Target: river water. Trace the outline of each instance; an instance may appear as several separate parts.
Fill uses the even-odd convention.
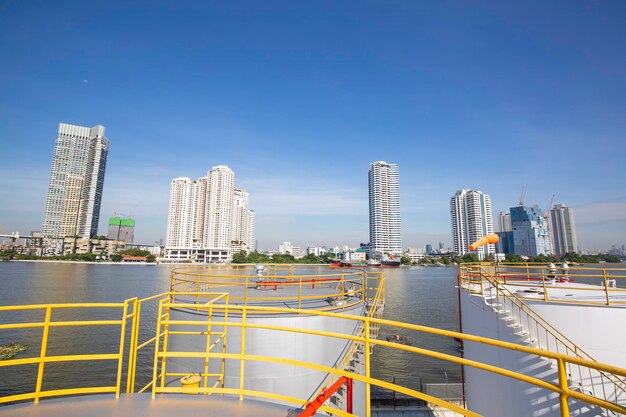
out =
[[[140,298],[168,291],[171,271],[175,266],[112,265],[53,263],[0,262],[0,305],[91,302],[119,302],[136,296]],[[385,269],[386,283],[386,302],[383,318],[391,320],[458,331],[457,291],[456,287],[458,269],[453,267],[404,267],[396,269]],[[377,346],[372,357],[372,376],[384,380],[417,389],[421,383],[460,382],[461,377],[460,366],[426,357]],[[71,353],[102,353],[115,351],[114,343],[120,327],[99,328],[85,335],[84,329],[73,328],[51,329],[48,354]],[[67,364],[49,364],[45,366],[44,390],[65,387],[70,380],[87,384],[104,375],[114,375],[115,362],[99,362],[73,363],[69,370]],[[384,328],[380,330],[379,339],[398,338],[405,343],[457,356],[459,352],[456,343],[449,338]],[[35,364],[12,368],[0,367],[0,396],[33,390],[37,370]],[[17,357],[37,356],[42,329],[0,330],[0,345],[12,342],[28,344],[32,348]],[[15,315],[0,311],[0,323],[31,320],[43,321],[43,315],[38,313]],[[148,380],[149,361],[140,364],[138,379]],[[141,341],[153,335],[154,328],[149,325],[144,328]],[[72,314],[60,311],[53,319],[73,319]],[[118,312],[100,313],[102,318],[119,319]],[[114,380],[104,382],[114,386]]]

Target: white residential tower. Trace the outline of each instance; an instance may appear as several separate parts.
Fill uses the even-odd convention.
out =
[[[454,251],[461,256],[470,253],[469,245],[475,241],[489,234],[493,234],[493,227],[491,203],[489,195],[477,190],[460,190],[450,199],[450,207],[453,245]],[[495,253],[495,245],[484,245],[475,251],[482,260],[487,255]]]
[[[369,178],[369,204],[371,257],[380,258],[388,254],[398,255],[402,254],[399,186],[399,168],[397,164],[389,164],[383,161],[370,163]]]

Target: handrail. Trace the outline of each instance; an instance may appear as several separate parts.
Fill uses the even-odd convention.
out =
[[[558,393],[561,398],[561,416],[569,416],[567,399],[574,398],[604,408],[626,414],[626,407],[586,393],[573,390],[567,385],[567,375],[563,370],[566,365],[573,364],[626,377],[626,369],[599,363],[563,354],[462,333],[368,317],[362,317],[345,314],[306,310],[295,310],[298,315],[321,316],[362,322],[366,330],[372,325],[382,325],[454,338],[521,352],[556,360],[559,366],[558,383],[553,383],[502,368],[451,355],[420,348],[370,338],[367,330],[361,335],[354,335],[259,323],[249,323],[244,319],[240,321],[213,321],[212,326],[237,327],[244,329],[263,329],[273,331],[308,334],[359,342],[365,345],[366,369],[369,368],[369,352],[372,345],[384,346],[390,348],[402,350],[477,368],[521,381]],[[423,394],[372,378],[367,372],[363,375],[338,368],[303,362],[288,358],[256,355],[245,352],[245,341],[242,340],[241,353],[185,352],[170,352],[157,350],[154,358],[205,358],[244,361],[249,360],[285,364],[317,370],[339,376],[345,376],[366,384],[366,394],[371,385],[386,387],[408,394],[417,398],[426,398]],[[224,312],[238,312],[242,318],[250,312],[267,313],[294,312],[294,310],[284,308],[232,305],[219,304],[209,308]],[[207,388],[199,389],[198,393],[235,393],[241,395],[245,389],[245,379],[241,379],[239,390],[235,389],[230,390]],[[159,373],[155,369],[153,383],[153,394],[164,392],[184,392],[184,388],[164,387],[162,379],[159,387],[155,376]],[[182,325],[186,326],[199,325],[204,323],[191,320],[166,320],[161,321],[160,326],[169,326]],[[428,399],[432,402],[465,415],[477,415],[472,412],[437,399]],[[196,305],[162,302],[160,312],[170,308],[190,308]],[[369,416],[369,403],[366,399],[366,415]],[[336,410],[330,409],[331,414]]]
[[[122,374],[126,327],[128,320],[136,318],[135,310],[129,314],[129,305],[134,304],[133,299],[128,299],[121,303],[66,303],[8,306],[0,306],[0,311],[7,312],[18,312],[40,310],[46,314],[43,322],[24,322],[0,324],[0,330],[7,330],[37,328],[42,328],[42,332],[39,355],[35,357],[5,360],[0,361],[0,368],[4,367],[37,364],[38,368],[34,391],[30,392],[0,397],[0,404],[17,401],[32,400],[37,403],[43,398],[55,396],[88,393],[112,393],[119,398],[121,387],[121,378]],[[86,327],[88,326],[120,326],[120,341],[118,350],[114,353],[53,355],[48,355],[49,329],[55,327]],[[117,361],[115,385],[48,390],[43,390],[43,383],[46,363],[68,363],[80,361]],[[114,309],[121,310],[122,316],[120,320],[52,320],[52,312],[59,309],[65,310],[74,309],[82,310],[89,309]]]
[[[251,274],[255,269],[255,265],[234,265],[230,268],[223,265],[199,266],[174,269],[171,274],[170,291],[194,291],[198,292],[213,290],[231,291],[231,287],[240,287],[243,294],[231,294],[230,300],[242,302],[247,305],[251,303],[260,303],[270,301],[292,303],[302,309],[304,301],[333,299],[342,300],[360,293],[360,300],[353,298],[347,303],[341,303],[318,308],[326,310],[344,310],[360,303],[365,299],[367,290],[366,273],[363,269],[345,269],[341,271],[332,270],[326,265],[319,265],[312,267],[305,264],[296,266],[300,267],[297,271],[293,264],[269,264],[263,276]],[[299,293],[283,295],[262,293],[256,295],[250,290],[257,287],[277,290],[281,288],[297,288]],[[331,292],[325,291],[314,293],[307,292],[307,288],[313,289],[317,286],[329,288]],[[307,270],[311,273],[301,273]]]
[[[496,290],[496,297],[500,294],[513,305],[517,307],[519,312],[518,322],[523,323],[522,312],[526,315],[527,319],[532,320],[535,325],[536,333],[536,341],[540,341],[539,330],[540,326],[546,333],[546,348],[550,349],[548,334],[554,338],[556,351],[559,351],[559,342],[565,349],[566,353],[570,352],[576,356],[591,361],[596,362],[598,361],[573,341],[557,329],[518,296],[512,293],[507,287],[512,284],[504,279],[500,279],[500,274],[494,276],[481,265],[471,265],[464,267],[462,265],[460,279],[467,278],[463,281],[466,285],[463,287],[470,290],[470,284],[476,284],[472,279],[477,277],[480,278],[480,292],[484,297],[484,284],[482,279],[485,279],[489,287]],[[626,396],[626,382],[620,380],[612,375],[599,370],[599,376],[602,380],[606,379],[611,382],[615,390],[619,389]],[[594,378],[590,370],[589,378],[594,396],[595,394],[595,387]],[[602,382],[601,381],[603,395],[606,399],[607,395]],[[529,321],[527,328],[529,335],[532,330],[532,327]],[[582,384],[583,375],[580,369],[578,369],[579,375]],[[572,371],[569,367],[569,375],[572,376]],[[617,400],[617,391],[613,392]],[[538,301],[546,301],[541,299],[532,299]],[[464,269],[468,272],[463,273]]]
[[[371,279],[378,280],[378,284],[373,287],[368,287],[368,289],[374,291],[374,297],[367,298],[369,309],[367,313],[367,317],[371,317],[382,318],[382,310],[384,307],[384,293],[385,289],[383,272],[367,272],[366,277],[367,283]],[[350,367],[350,363],[356,356],[361,346],[360,342],[353,340],[349,347],[346,349],[346,353],[336,365],[337,368],[346,370]],[[319,395],[337,381],[337,376],[333,374],[328,374],[324,381],[320,384],[321,388],[318,393]],[[374,326],[369,329],[373,334],[375,339],[378,334],[378,330],[380,326]],[[361,325],[356,332],[358,336],[363,336],[365,331],[365,326]]]
[[[239,361],[243,364],[247,361],[274,363],[306,368],[341,377],[347,377],[364,384],[366,388],[366,399],[371,386],[378,386],[409,395],[454,411],[466,416],[478,416],[475,412],[460,407],[440,399],[394,384],[374,378],[369,374],[371,346],[381,346],[427,356],[479,369],[524,382],[553,392],[561,396],[560,409],[562,417],[568,415],[568,399],[573,398],[626,415],[626,407],[583,392],[578,392],[568,387],[565,368],[571,364],[626,377],[626,369],[563,354],[452,331],[370,317],[357,316],[349,314],[301,309],[237,305],[229,304],[225,293],[220,294],[202,304],[175,301],[176,293],[164,293],[141,300],[131,299],[124,301],[123,323],[133,318],[133,338],[137,339],[138,309],[129,314],[129,305],[138,306],[145,302],[158,300],[159,304],[156,334],[153,375],[150,385],[153,393],[189,392],[185,388],[165,386],[165,380],[168,375],[165,365],[168,358],[197,358],[205,360]],[[491,365],[414,346],[405,345],[372,338],[369,330],[376,326],[384,326],[468,341],[529,354],[555,360],[558,364],[558,384]],[[255,355],[246,350],[245,329],[262,329],[270,331],[307,334],[359,343],[364,346],[366,372],[362,374],[339,368],[282,357]],[[176,334],[178,325],[187,326],[200,326],[200,332],[215,332],[216,328],[225,338],[229,328],[242,328],[241,348],[233,353],[225,351],[225,341],[221,349],[208,348],[199,352],[172,352],[167,350],[167,338]],[[284,313],[353,321],[365,330],[356,335],[247,321],[248,313],[263,314],[279,314]],[[223,384],[224,375],[208,374],[209,367],[205,366],[202,377],[216,376],[217,382],[212,385],[208,384],[194,389],[197,393],[263,397],[300,405],[306,404],[306,400],[291,398],[280,393],[255,391],[246,388],[245,378],[241,378],[239,387],[228,387]],[[26,399],[36,399],[58,395],[81,394],[104,392],[119,394],[121,382],[121,370],[118,364],[116,386],[81,388],[63,390],[41,391],[35,396],[30,393],[0,398],[4,402]],[[193,309],[207,312],[207,321],[185,320],[172,320],[169,316],[169,309]],[[353,414],[323,405],[320,409],[333,415],[348,417]],[[122,348],[118,354],[111,354],[110,359],[123,360]],[[365,400],[366,417],[371,415],[369,401]],[[136,339],[132,344],[135,356],[140,345]],[[188,293],[184,295],[209,297],[206,293]],[[46,309],[46,321],[50,322],[51,305]],[[229,319],[231,313],[236,313],[236,320]],[[0,366],[9,366],[5,361],[1,361]],[[135,366],[137,362],[135,358],[129,364]],[[125,342],[121,332],[121,346]]]

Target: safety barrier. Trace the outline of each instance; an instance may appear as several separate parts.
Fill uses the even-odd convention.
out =
[[[568,303],[598,305],[626,305],[626,268],[610,267],[599,265],[592,267],[587,266],[540,263],[484,263],[480,264],[461,264],[461,275],[468,275],[463,273],[465,269],[482,265],[481,269],[490,271],[495,279],[504,283],[511,288],[527,286],[530,281],[540,286],[543,300],[558,303]],[[555,296],[557,288],[561,294],[563,289],[569,292],[580,293],[584,292],[598,295],[577,300],[567,299]],[[569,282],[580,282],[592,284],[584,287],[573,285],[568,285]],[[524,298],[522,294],[517,297]]]
[[[326,307],[316,306],[317,309],[328,310],[347,309],[363,301],[367,295],[367,271],[359,269],[344,269],[336,272],[325,266],[288,265],[276,264],[263,265],[266,269],[258,274],[255,265],[219,265],[188,267],[172,270],[170,290],[174,292],[189,291],[201,292],[210,291],[227,291],[231,293],[230,298],[231,302],[247,305],[262,305],[268,302],[276,302],[292,304],[297,308],[304,308],[308,302],[322,299],[349,300],[339,304]],[[252,288],[260,288],[271,291],[255,292],[251,291]],[[301,272],[296,275],[294,271]],[[317,288],[317,292],[311,291]]]
[[[4,315],[14,313],[44,314],[43,321],[30,322],[21,320],[11,323],[0,324],[0,331],[24,329],[42,329],[39,356],[5,360],[0,361],[0,368],[36,364],[38,368],[34,391],[4,397],[0,397],[0,403],[33,399],[36,404],[41,398],[66,395],[93,393],[113,393],[118,397],[120,393],[124,352],[126,327],[128,319],[136,319],[135,312],[129,313],[129,306],[134,303],[133,299],[118,303],[42,304],[36,305],[0,306],[0,312]],[[119,348],[116,352],[108,353],[91,354],[87,353],[79,354],[49,355],[48,350],[50,328],[88,327],[119,326]],[[117,361],[117,369],[114,385],[48,390],[42,390],[46,364],[55,363],[70,363],[79,361]],[[119,320],[53,320],[53,313],[62,310],[82,311],[93,310],[118,310],[121,316]]]

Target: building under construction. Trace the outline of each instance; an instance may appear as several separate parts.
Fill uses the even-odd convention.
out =
[[[109,227],[108,231],[107,238],[118,241],[123,241],[127,243],[133,243],[134,235],[135,220],[131,218],[111,217],[109,220]]]

